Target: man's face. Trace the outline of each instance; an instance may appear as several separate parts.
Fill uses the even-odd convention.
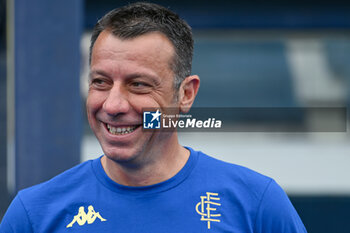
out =
[[[153,108],[176,107],[176,103],[174,103],[174,91],[173,87],[174,79],[174,75],[170,67],[170,62],[174,54],[174,50],[172,44],[163,34],[157,33],[150,33],[131,39],[122,40],[105,30],[100,34],[95,43],[92,51],[90,77],[89,90],[87,101],[87,109],[88,119],[91,127],[99,141],[105,154],[110,158],[116,161],[129,161],[137,158],[141,155],[151,151],[162,143],[166,143],[166,137],[160,136],[159,130],[152,133],[142,131],[142,108],[148,107]]]

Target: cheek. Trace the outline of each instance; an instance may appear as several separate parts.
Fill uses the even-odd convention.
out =
[[[89,115],[92,115],[98,111],[102,106],[105,98],[104,97],[101,93],[91,92],[89,92],[86,102],[86,106],[88,117],[92,117]]]
[[[90,115],[94,108],[95,108],[96,104],[90,96],[89,96],[86,101],[86,108],[88,116]]]
[[[156,103],[153,99],[153,98],[146,97],[145,95],[136,95],[134,96],[130,96],[129,99],[129,103],[132,107],[137,113],[142,113],[144,107],[145,108],[152,107],[156,107],[155,103]]]
[[[141,113],[144,107],[145,108],[155,108],[162,107],[166,105],[166,102],[164,98],[163,99],[159,96],[154,94],[151,94],[147,95],[138,95],[130,96],[129,98],[129,102],[133,109],[138,112]]]
[[[91,99],[92,98],[88,97],[86,103],[86,110],[88,121],[91,127],[93,124],[93,117],[94,119],[93,114],[94,116],[93,111],[94,113],[93,106],[93,102],[92,104]]]

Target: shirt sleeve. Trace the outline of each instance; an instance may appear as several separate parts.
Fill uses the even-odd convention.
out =
[[[255,224],[255,232],[260,233],[305,233],[307,232],[298,214],[286,194],[278,184],[273,180],[272,180],[266,189],[261,200],[259,208],[257,214]]]
[[[25,209],[23,204],[19,196],[20,195],[17,195],[12,202],[4,216],[0,225],[0,232],[3,233],[33,233],[32,227],[26,210]]]

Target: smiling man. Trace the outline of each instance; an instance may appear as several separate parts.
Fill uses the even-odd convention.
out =
[[[166,106],[182,110],[191,106],[199,86],[199,78],[195,76],[188,76],[182,81],[181,86],[175,89],[174,74],[172,67],[175,51],[174,47],[163,33],[155,31],[148,32],[135,37],[123,38],[106,25],[100,33],[92,45],[91,60],[90,89],[87,101],[87,109],[89,122],[106,155],[100,159],[104,169],[111,178],[118,183],[130,186],[139,186],[155,184],[171,178],[184,166],[189,156],[189,151],[179,145],[176,132],[165,133],[160,131],[146,132],[142,131],[142,122],[143,108],[148,107],[164,109]]]
[[[193,49],[192,33],[190,27],[174,13],[158,5],[146,3],[136,3],[125,7],[111,11],[96,24],[91,38],[89,93],[87,101],[87,112],[90,125],[101,145],[105,155],[73,168],[47,182],[19,192],[9,208],[0,226],[0,233],[22,232],[119,232],[138,233],[142,232],[163,233],[235,232],[276,233],[306,232],[301,220],[284,192],[272,179],[240,166],[226,163],[179,144],[176,131],[153,130],[149,131],[142,130],[143,108],[153,108],[165,113],[169,107],[178,113],[187,111],[192,105],[199,87],[199,77],[191,74],[191,65]]]

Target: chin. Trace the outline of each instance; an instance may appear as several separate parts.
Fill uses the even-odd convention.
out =
[[[120,163],[124,163],[129,162],[133,160],[137,157],[137,153],[134,150],[130,149],[112,148],[105,148],[107,149],[102,148],[107,158],[115,162]]]

